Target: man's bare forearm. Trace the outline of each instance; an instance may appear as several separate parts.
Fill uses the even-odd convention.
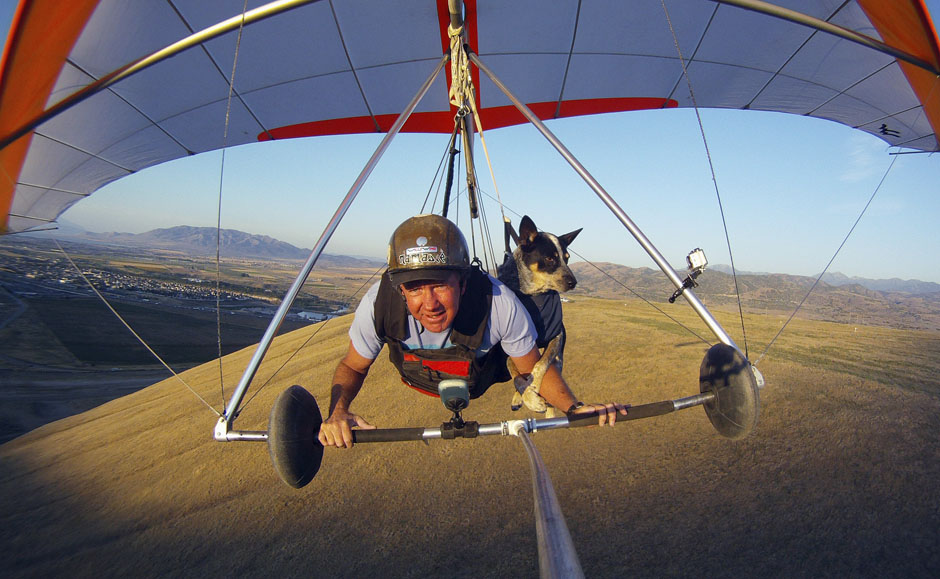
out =
[[[348,412],[350,404],[360,391],[366,375],[356,371],[348,366],[345,361],[341,361],[338,365],[334,375],[329,409],[331,416],[338,406],[343,412]]]
[[[546,401],[554,407],[562,412],[566,412],[570,406],[578,401],[577,397],[573,394],[569,387],[555,366],[551,365],[543,378],[540,393]]]

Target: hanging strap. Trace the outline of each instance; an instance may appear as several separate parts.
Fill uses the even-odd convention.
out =
[[[451,65],[451,84],[449,92],[450,103],[460,110],[464,108],[467,96],[475,94],[470,73],[469,59],[465,50],[463,40],[464,30],[463,26],[455,29],[452,25],[448,25],[448,32],[450,43]]]
[[[459,122],[455,122],[454,129],[450,138],[447,155],[449,155],[445,186],[445,191],[442,210],[442,216],[447,218],[453,184],[454,171],[454,167],[457,155],[459,151],[456,147],[456,138],[459,126]]]

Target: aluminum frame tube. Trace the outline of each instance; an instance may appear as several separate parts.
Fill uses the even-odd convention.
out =
[[[847,40],[888,55],[918,67],[940,77],[940,71],[930,63],[921,59],[916,56],[895,48],[876,39],[818,18],[760,0],[711,0],[719,4],[724,4],[756,12],[778,18],[815,29]]]
[[[716,399],[716,396],[714,392],[707,392],[675,400],[673,400],[673,406],[676,411],[691,407],[703,405]]]
[[[393,138],[395,137],[429,89],[449,58],[449,55],[445,54],[411,101],[395,121],[352,186],[320,237],[304,265],[275,314],[246,369],[220,423],[225,422],[225,431],[221,440],[227,440],[228,430],[237,415],[238,408],[263,358],[288,311],[332,235]],[[215,438],[219,439],[220,432],[217,427]]]
[[[27,122],[19,128],[0,139],[0,149],[4,148],[47,121],[120,81],[168,58],[239,28],[298,7],[321,0],[277,0],[208,27],[147,56],[125,65],[111,72],[59,102]]]
[[[475,436],[457,436],[461,438],[472,438],[488,436],[505,436],[516,435],[520,431],[531,434],[541,431],[596,425],[597,415],[591,414],[583,418],[590,418],[589,422],[567,416],[541,419],[527,418],[477,425]],[[619,419],[625,421],[650,418],[697,406],[701,406],[716,399],[715,392],[705,392],[699,394],[677,399],[644,404],[636,406],[628,405],[628,417]],[[414,441],[419,439],[413,437],[411,431],[421,430],[420,440],[444,439],[442,427],[425,427],[423,428],[399,428],[368,430],[353,429],[355,444],[400,441]],[[357,439],[357,432],[368,436],[364,440]],[[670,409],[662,411],[667,403]]]
[[[606,206],[610,209],[664,273],[677,289],[682,288],[684,282],[664,257],[632,220],[600,184],[534,113],[511,92],[479,58],[475,53],[468,51],[471,61],[511,100],[514,105],[543,135],[585,181]],[[690,288],[684,290],[682,294],[694,310],[721,342],[734,348],[744,355],[744,353],[702,303]]]
[[[572,539],[546,467],[537,449],[528,436],[524,428],[518,427],[512,433],[522,441],[528,455],[532,471],[540,576],[544,578],[583,578],[584,574]]]
[[[448,7],[450,18],[450,25],[455,29],[462,27],[464,23],[463,18],[463,0],[448,0]]]

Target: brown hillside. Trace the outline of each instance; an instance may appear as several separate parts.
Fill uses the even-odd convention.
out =
[[[0,447],[0,575],[5,577],[96,576],[360,577],[536,577],[538,571],[529,468],[520,442],[509,438],[360,445],[349,451],[328,450],[318,478],[298,492],[276,478],[263,443],[216,443],[210,438],[215,417],[175,380],[167,380],[87,412],[45,426]],[[752,436],[734,443],[716,435],[700,408],[606,428],[535,433],[533,438],[547,464],[587,577],[661,576],[814,576],[926,577],[940,574],[940,400],[940,337],[936,334],[798,321],[760,365],[769,383],[762,393],[761,421]],[[587,400],[616,399],[637,404],[694,394],[705,344],[640,306],[584,299],[565,305],[570,337],[565,371],[574,388]],[[348,318],[331,321],[247,406],[237,424],[240,429],[265,429],[267,411],[281,389],[295,383],[306,385],[325,408],[332,368],[345,349]],[[380,426],[434,426],[447,417],[438,402],[401,386],[384,358],[375,368],[354,408]],[[473,403],[465,417],[491,423],[508,417],[509,393],[497,388]],[[278,339],[257,380],[263,383],[318,327],[309,327]],[[184,373],[185,380],[218,407],[218,365],[213,362]],[[773,316],[755,316],[748,321],[752,344],[766,344],[781,321]],[[241,351],[223,360],[229,394],[252,351]]]
[[[857,285],[833,286],[821,281],[814,289],[815,278],[784,274],[737,275],[737,288],[733,275],[707,269],[697,280],[699,285],[694,291],[707,307],[738,312],[738,294],[745,312],[784,314],[788,316],[803,302],[798,315],[803,318],[857,325],[936,331],[940,330],[940,292],[917,294],[873,290]],[[571,266],[579,281],[577,288],[572,292],[573,298],[579,295],[623,300],[646,299],[671,312],[679,308],[667,301],[675,289],[660,271],[647,268],[634,268],[608,263],[591,264],[581,261]]]

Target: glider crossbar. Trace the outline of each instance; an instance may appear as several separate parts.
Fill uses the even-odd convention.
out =
[[[257,347],[253,356],[245,370],[224,415],[217,422],[214,432],[215,440],[224,441],[235,440],[231,427],[246,392],[275,336],[300,290],[345,214],[388,147],[429,89],[449,58],[449,54],[445,54],[389,130],[365,166],[321,235],[304,265],[289,289]]]
[[[517,435],[520,430],[528,434],[543,430],[550,430],[597,425],[599,416],[595,413],[586,413],[568,417],[537,419],[530,418],[478,425],[468,422],[471,427],[460,430],[438,427],[391,428],[387,429],[353,430],[353,442],[358,443],[394,442],[462,438],[475,438],[479,436],[502,436]],[[627,416],[617,415],[617,421],[646,419],[671,413],[675,411],[702,405],[714,400],[716,396],[713,391],[687,397],[627,407]]]
[[[760,0],[711,0],[716,3],[730,5],[775,17],[818,30],[873,49],[918,67],[940,77],[940,71],[931,63],[873,38],[857,32],[805,14]]]
[[[529,122],[534,125],[581,177],[633,236],[677,289],[685,286],[683,280],[659,251],[625,212],[601,185],[532,111],[509,90],[506,86],[480,59],[475,53],[469,52],[470,60],[506,95]],[[741,351],[734,341],[707,309],[690,288],[686,290],[682,294],[693,309],[721,342]]]
[[[47,109],[9,134],[0,137],[0,149],[4,148],[40,125],[122,80],[145,69],[191,48],[201,45],[210,40],[239,28],[301,6],[321,0],[277,0],[238,15],[199,31],[160,50],[117,69],[93,82]]]

